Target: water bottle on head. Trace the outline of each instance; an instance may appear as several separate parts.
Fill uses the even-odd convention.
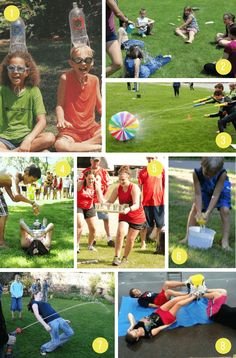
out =
[[[71,36],[71,41],[74,47],[77,47],[83,45],[89,45],[89,41],[86,29],[85,16],[82,8],[78,8],[77,2],[73,2],[73,9],[70,11],[69,16],[69,20]]]
[[[11,21],[10,32],[10,46],[9,53],[12,53],[18,51],[27,52],[26,42],[25,27],[24,21],[20,18],[19,17],[16,21],[12,22]]]

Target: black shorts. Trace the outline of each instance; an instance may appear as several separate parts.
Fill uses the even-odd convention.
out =
[[[122,220],[118,222],[127,222],[130,228],[137,230],[140,230],[145,228],[146,226],[146,222],[139,224],[132,223]]]
[[[164,205],[159,205],[161,206],[145,206],[143,207],[145,212],[145,214],[148,226],[150,227],[154,227],[155,223],[157,228],[160,228],[164,226]]]
[[[77,213],[83,213],[85,219],[90,218],[96,216],[96,212],[94,207],[93,207],[89,209],[87,209],[77,208]]]

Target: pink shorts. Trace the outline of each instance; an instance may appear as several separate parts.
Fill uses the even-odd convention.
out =
[[[160,317],[164,324],[164,325],[168,325],[174,323],[176,321],[176,317],[172,315],[169,311],[165,311],[160,308],[156,309],[158,310],[155,310],[155,314],[156,312]]]
[[[223,295],[213,300],[210,300],[208,301],[207,312],[208,317],[210,317],[218,312],[223,304],[227,301],[227,296]]]
[[[165,290],[162,289],[162,290],[155,298],[153,303],[157,306],[159,306],[159,307],[167,302],[168,302],[168,300],[165,294]]]

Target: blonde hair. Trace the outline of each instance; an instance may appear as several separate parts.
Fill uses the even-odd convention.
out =
[[[130,166],[127,166],[123,165],[125,166],[121,166],[118,172],[118,175],[125,174],[129,175],[130,177],[131,175],[131,171],[129,167]]]
[[[83,52],[85,51],[89,53],[89,56],[93,57],[94,55],[94,51],[91,49],[92,48],[86,45],[80,45],[82,46],[72,47],[72,48],[70,52],[70,58],[76,57],[75,56],[77,52]]]
[[[224,158],[222,157],[203,157],[201,161],[201,166],[206,172],[215,173],[219,172],[223,167],[224,163]]]

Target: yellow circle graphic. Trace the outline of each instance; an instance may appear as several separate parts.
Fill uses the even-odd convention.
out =
[[[217,340],[215,346],[216,351],[221,354],[226,354],[231,351],[232,345],[229,339],[225,338],[221,338]]]
[[[55,166],[55,171],[57,176],[63,177],[68,176],[71,172],[71,168],[68,162],[66,161],[60,161],[62,162],[57,162]]]
[[[4,16],[6,20],[12,22],[16,21],[19,17],[20,16],[20,12],[18,8],[19,7],[17,7],[13,5],[10,5],[6,7],[4,11]]]
[[[231,62],[229,60],[225,59],[219,59],[221,60],[217,61],[216,66],[216,71],[221,75],[226,75],[230,73],[232,68]]]
[[[215,140],[218,147],[223,149],[227,148],[231,145],[232,141],[232,139],[231,135],[225,132],[222,132],[218,134],[217,135]]]
[[[149,162],[147,166],[147,170],[149,175],[152,176],[156,176],[161,175],[161,174],[163,170],[163,166],[159,161],[155,160],[154,160],[150,162]]]
[[[183,264],[187,261],[188,255],[185,249],[177,248],[175,249],[174,249],[171,255],[171,258],[174,263],[178,265],[182,265]]]
[[[92,347],[95,352],[99,354],[102,354],[106,352],[109,346],[108,342],[105,338],[101,337],[97,337],[96,340],[95,338],[92,344]]]

